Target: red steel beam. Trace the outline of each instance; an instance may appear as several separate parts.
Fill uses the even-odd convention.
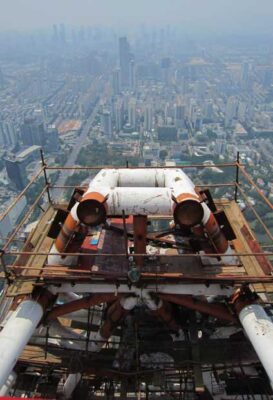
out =
[[[173,295],[163,294],[158,297],[169,302],[174,303],[187,308],[206,314],[210,315],[219,319],[234,323],[238,322],[237,318],[233,315],[225,305],[220,303],[207,303],[207,302],[194,299],[191,295]]]
[[[54,307],[47,315],[47,319],[54,319],[63,315],[82,309],[88,309],[89,307],[103,303],[111,302],[115,300],[121,296],[114,293],[108,293],[106,294],[93,294],[89,296],[81,298],[59,306]]]

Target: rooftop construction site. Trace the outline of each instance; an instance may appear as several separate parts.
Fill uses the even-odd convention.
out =
[[[42,155],[42,167],[18,197],[0,217],[1,222],[36,182],[43,176],[44,186],[2,246],[1,255],[3,286],[0,309],[0,396],[57,399],[158,399],[267,399],[272,398],[273,376],[273,280],[271,260],[273,255],[273,236],[249,199],[248,192],[255,190],[267,208],[273,211],[273,206],[256,185],[238,158],[236,162],[216,165],[224,171],[222,183],[195,182],[194,171],[213,167],[202,164],[152,168],[146,167],[48,167]],[[76,187],[50,185],[50,172],[63,170],[88,171],[91,176],[87,185],[79,181]],[[247,219],[247,213],[252,213],[267,239],[260,242]],[[71,191],[69,202],[63,201],[59,192]],[[225,182],[226,170],[233,170],[233,179]],[[38,223],[33,216],[39,211]],[[223,197],[220,189],[230,194]]]

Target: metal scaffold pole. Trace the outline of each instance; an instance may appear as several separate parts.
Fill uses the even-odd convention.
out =
[[[238,193],[239,177],[239,170],[240,158],[240,154],[241,153],[237,152],[236,165],[236,184],[234,194],[234,199],[236,203],[238,200]]]
[[[47,165],[45,162],[43,150],[41,148],[40,151],[42,165],[44,176],[45,184],[47,187],[47,194],[49,203],[52,204],[52,201],[50,193],[50,183],[48,179],[46,171]]]

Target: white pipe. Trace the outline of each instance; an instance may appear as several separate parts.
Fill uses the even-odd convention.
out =
[[[228,244],[228,248],[224,254],[229,256],[222,257],[222,261],[221,259],[223,265],[234,265],[239,264],[239,259],[235,256],[234,252],[230,246],[230,244]],[[202,202],[201,205],[202,205],[204,214],[203,215],[202,224],[205,226],[209,220],[210,216],[212,213],[206,203]],[[205,253],[202,258],[204,263],[210,264],[212,265],[218,262],[218,261],[211,257],[206,257]]]
[[[31,300],[24,300],[17,308],[5,325],[3,329],[0,333],[0,388],[4,385],[16,362],[40,321],[43,315],[43,309],[41,305],[35,301]]]
[[[98,284],[92,284],[80,283],[76,284],[64,283],[57,286],[51,285],[48,289],[54,294],[69,292],[73,290],[77,293],[109,293],[134,294],[141,298],[147,292],[151,292],[169,294],[187,294],[197,296],[208,296],[219,295],[230,296],[234,291],[232,287],[223,286],[219,284],[212,284],[208,286],[204,284],[168,284],[164,285],[160,284],[156,285],[150,284],[144,289],[132,286],[128,286],[127,284],[122,284],[117,287],[116,285],[108,283]]]
[[[161,308],[163,304],[163,303],[161,299],[157,298],[157,301],[152,297],[150,292],[145,292],[142,297],[144,303],[151,311],[155,311]]]
[[[50,254],[48,256],[48,260],[47,261],[49,265],[74,265],[77,263],[78,257],[74,256],[69,256],[63,257],[57,254],[60,252],[57,249],[55,244],[53,244],[50,250]],[[79,220],[77,214],[77,208],[79,203],[77,202],[76,202],[70,211],[70,213],[73,219],[77,222],[79,222]],[[52,253],[58,253],[56,254],[51,254]]]
[[[68,292],[70,293],[65,293],[58,296],[58,301],[61,302],[68,302],[77,300],[81,298],[82,297],[73,292]]]
[[[119,187],[170,187],[183,186],[184,190],[190,191],[194,190],[194,184],[186,174],[180,169],[159,169],[155,168],[151,169],[134,169],[123,168],[119,169],[102,169],[90,182],[89,188],[99,188],[106,187],[110,188]]]
[[[190,194],[198,199],[198,197],[195,191],[195,185],[190,179],[182,170],[176,169],[166,169],[168,170],[164,170],[165,182],[165,187],[171,188],[173,196],[176,197],[183,193],[185,193]]]
[[[164,170],[162,169],[119,169],[118,184],[117,186],[122,187],[165,187],[165,177]]]
[[[59,252],[56,247],[54,243],[51,248],[50,252],[48,256],[48,260],[47,261],[49,265],[59,265],[72,266],[77,264],[78,257],[76,256],[69,256],[63,257],[60,255],[58,255]]]
[[[273,381],[273,323],[270,317],[266,313],[264,309],[260,305],[256,304],[252,304],[245,307],[240,311],[239,316],[240,321],[259,358],[268,376],[272,387]]]
[[[70,399],[76,387],[80,381],[81,379],[81,373],[76,373],[74,374],[69,374],[65,382],[63,387],[63,391],[64,399]]]
[[[123,309],[129,311],[131,311],[136,305],[138,300],[137,297],[133,296],[128,296],[130,297],[125,297],[121,298],[120,303]]]
[[[14,385],[17,378],[17,375],[13,370],[9,375],[6,381],[2,387],[1,386],[0,393],[0,397],[5,396],[6,396]]]
[[[46,328],[42,327],[37,333],[37,334],[36,338],[35,335],[30,339],[30,343],[33,344],[45,346],[46,342],[52,345],[66,349],[71,349],[75,350],[82,351],[86,349],[86,337],[83,335],[75,332],[71,329],[62,326],[57,324],[56,322],[56,326],[52,325],[49,331],[50,338],[46,339]],[[91,351],[90,344],[88,350]],[[38,335],[41,337],[37,337]]]
[[[107,200],[108,213],[111,215],[122,215],[123,209],[126,215],[172,215],[173,211],[172,191],[168,188],[147,188],[143,187],[133,188],[129,187],[123,188],[117,187],[108,191],[109,196]]]

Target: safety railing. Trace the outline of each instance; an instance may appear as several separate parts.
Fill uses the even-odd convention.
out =
[[[243,202],[245,206],[244,214],[252,213],[254,217],[252,224],[259,225],[263,232],[266,239],[261,245],[259,251],[235,253],[240,257],[265,257],[270,260],[273,256],[273,233],[264,220],[251,201],[249,194],[253,192],[267,210],[273,211],[273,205],[246,171],[246,167],[240,162],[239,154],[238,152],[236,161],[227,163],[213,164],[199,164],[168,166],[160,166],[155,168],[180,168],[186,170],[188,175],[193,178],[193,180],[199,188],[207,188],[215,192],[215,198],[222,192],[227,201]],[[30,181],[26,187],[0,216],[0,224],[5,219],[18,203],[22,199],[38,180],[42,175],[44,178],[44,186],[37,194],[33,202],[29,204],[27,209],[8,237],[2,238],[2,243],[0,253],[0,257],[4,278],[10,283],[13,271],[11,267],[14,263],[14,258],[19,256],[24,257],[35,255],[48,255],[49,252],[34,251],[33,249],[26,249],[25,245],[25,241],[22,237],[22,232],[36,211],[43,212],[45,208],[55,206],[53,191],[57,190],[72,189],[83,186],[81,181],[78,185],[65,185],[51,184],[49,175],[51,171],[59,171],[61,175],[63,171],[90,171],[90,175],[103,168],[108,168],[115,169],[122,168],[147,169],[154,167],[130,167],[128,163],[124,166],[79,166],[63,167],[47,166],[42,150],[41,153],[41,162],[42,166]],[[199,176],[195,180],[196,170],[211,171],[215,169],[226,171],[229,169],[229,173],[220,173],[224,180],[217,183],[209,181],[207,182],[202,181]],[[100,257],[119,257],[123,256],[128,258],[133,255],[125,253],[94,253],[93,256]],[[173,257],[200,257],[200,253],[188,253],[177,254]],[[63,253],[64,256],[75,255],[80,255],[85,258],[91,254],[79,253]],[[222,258],[228,257],[228,254],[216,254]],[[215,254],[206,254],[207,258],[213,257],[215,260]],[[165,258],[163,254],[153,256],[159,258]],[[147,254],[136,254],[147,258]],[[16,266],[21,270],[25,266]],[[229,180],[225,181],[228,176]]]

